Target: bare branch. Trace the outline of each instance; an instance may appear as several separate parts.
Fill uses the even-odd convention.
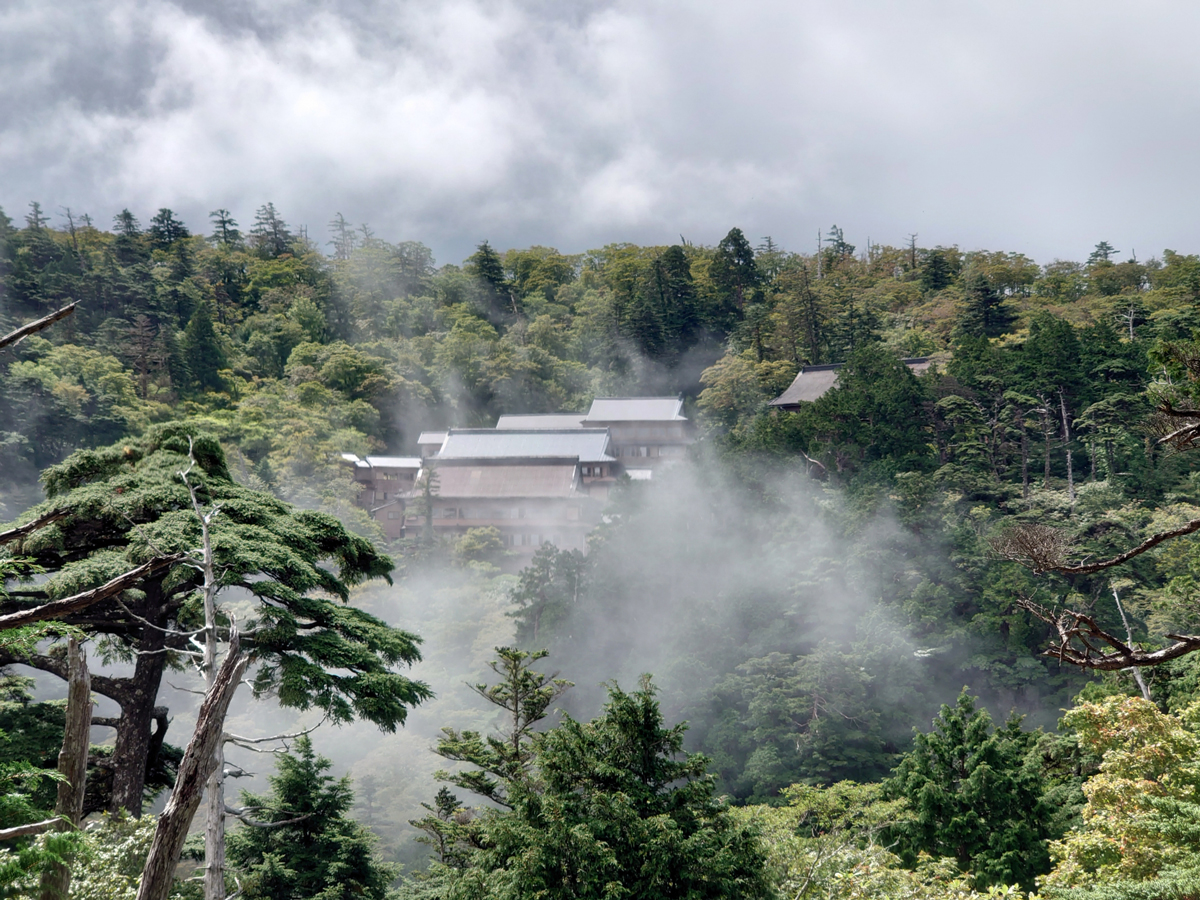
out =
[[[184,560],[182,553],[164,557],[157,557],[111,580],[102,586],[30,609],[0,616],[0,630],[8,629],[64,616],[80,610],[116,595],[133,586],[149,575]]]
[[[244,824],[252,827],[268,829],[281,827],[304,821],[312,817],[311,813],[289,819],[272,822],[262,822],[249,818],[246,814],[250,807],[243,807],[238,809],[225,805],[225,814],[235,816]]]
[[[1050,572],[1067,575],[1093,574],[1124,563],[1166,541],[1200,531],[1200,518],[1195,518],[1176,528],[1157,533],[1129,550],[1105,560],[1092,563],[1067,564],[1064,560],[1071,541],[1061,529],[1040,525],[1020,525],[1012,527],[992,542],[993,549],[1003,557],[1026,565],[1038,574]]]
[[[1033,614],[1037,618],[1055,627],[1059,637],[1059,647],[1046,650],[1043,654],[1086,669],[1102,671],[1115,671],[1132,668],[1157,665],[1180,657],[1200,649],[1200,635],[1167,634],[1167,638],[1176,642],[1167,647],[1149,652],[1134,648],[1100,627],[1090,615],[1067,609],[1058,615],[1025,597],[1017,599],[1017,605]],[[1095,643],[1105,643],[1114,649],[1111,653],[1098,649]]]
[[[39,834],[56,825],[60,822],[60,818],[52,818],[38,822],[22,825],[0,830],[0,842],[12,840],[23,837]]]
[[[229,733],[224,733],[223,740],[248,750],[255,750],[254,745],[275,742],[283,742],[311,734],[327,721],[327,715],[314,725],[306,729],[291,733],[281,734],[255,739],[244,737]],[[273,750],[265,752],[277,752]]]
[[[73,313],[78,303],[74,302],[40,319],[36,320],[21,327],[0,338],[0,348],[16,344],[28,336],[44,329]]]

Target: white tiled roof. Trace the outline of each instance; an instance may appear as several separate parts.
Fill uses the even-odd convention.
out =
[[[686,417],[681,415],[682,399],[675,397],[636,397],[634,398],[595,398],[584,421],[585,425],[593,423],[651,421],[685,421]]]
[[[419,469],[422,463],[421,459],[417,457],[401,457],[367,456],[366,461],[371,467],[392,468]]]
[[[607,429],[536,430],[451,429],[437,459],[481,459],[550,458],[565,459],[576,458],[582,463],[612,462],[616,460],[609,453],[609,434]]]
[[[497,430],[557,430],[582,427],[586,415],[581,413],[567,414],[501,415],[495,426]]]

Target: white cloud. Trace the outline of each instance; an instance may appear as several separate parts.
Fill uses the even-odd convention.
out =
[[[1200,10],[1182,2],[1127,4],[1002,2],[762,2],[749,4],[640,2],[557,4],[528,0],[383,0],[344,7],[308,2],[184,6],[159,0],[42,4],[27,0],[0,13],[0,200],[13,215],[28,198],[89,211],[101,221],[126,204],[144,216],[169,205],[199,228],[209,209],[225,205],[247,222],[268,198],[317,238],[335,210],[390,239],[423,239],[452,262],[486,236],[498,247],[540,242],[572,251],[617,240],[668,241],[680,234],[713,243],[733,224],[799,248],[835,220],[854,239],[899,242],[912,230],[926,241],[1022,250],[1043,258],[1081,255],[1101,237],[1147,254],[1167,246],[1188,250],[1197,177],[1190,155],[1197,138],[1197,62],[1188,45]]]

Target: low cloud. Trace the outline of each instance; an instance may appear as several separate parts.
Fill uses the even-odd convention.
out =
[[[759,3],[754,5],[609,2],[580,3],[382,0],[338,6],[307,0],[283,3],[172,3],[155,0],[45,4],[25,0],[0,11],[0,203],[14,216],[29,199],[91,213],[101,225],[125,204],[144,218],[168,205],[200,229],[209,209],[225,205],[246,224],[268,198],[319,242],[334,212],[371,224],[382,238],[425,240],[443,261],[458,261],[485,237],[501,247],[546,243],[572,252],[613,241],[718,240],[732,224],[802,250],[835,221],[852,240],[900,243],[914,230],[923,242],[1022,250],[1040,258],[1081,257],[1101,238],[1144,257],[1165,247],[1187,250],[1197,176],[1189,154],[1197,136],[1197,60],[1185,43],[1200,24],[1200,10],[1179,1],[1126,5],[1085,3]]]

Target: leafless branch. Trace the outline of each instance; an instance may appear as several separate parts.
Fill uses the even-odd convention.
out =
[[[304,821],[312,817],[311,813],[289,819],[272,822],[262,822],[249,818],[246,813],[252,807],[243,807],[238,809],[225,805],[225,813],[237,818],[244,824],[252,827],[268,829],[282,827]]]
[[[1200,518],[1195,518],[1176,528],[1157,533],[1129,550],[1101,561],[1071,565],[1064,560],[1072,542],[1061,529],[1036,524],[1018,525],[1010,528],[992,542],[993,549],[1004,558],[1022,563],[1038,574],[1053,572],[1066,575],[1092,574],[1124,563],[1166,541],[1200,531]]]
[[[258,752],[281,752],[273,749],[265,751],[256,749],[255,745],[276,742],[284,742],[308,735],[312,733],[327,721],[327,714],[313,726],[293,733],[281,734],[255,739],[244,737],[226,732],[223,738],[226,743],[233,743],[241,748]]]
[[[73,313],[78,303],[74,302],[40,319],[36,320],[21,327],[0,338],[0,348],[17,344],[26,337],[44,329]]]
[[[23,837],[39,834],[60,822],[59,817],[4,829],[0,829],[0,843]]]
[[[1044,651],[1044,655],[1087,669],[1103,671],[1115,671],[1138,667],[1157,665],[1180,657],[1200,649],[1200,635],[1167,634],[1167,638],[1175,642],[1169,646],[1155,651],[1144,651],[1134,647],[1101,628],[1091,615],[1072,610],[1065,610],[1057,614],[1027,598],[1023,597],[1017,600],[1017,605],[1033,614],[1037,618],[1055,628],[1059,638],[1058,647]],[[1099,648],[1098,644],[1106,644],[1112,649],[1107,651]]]

